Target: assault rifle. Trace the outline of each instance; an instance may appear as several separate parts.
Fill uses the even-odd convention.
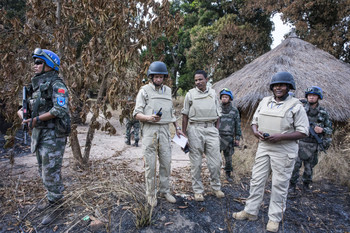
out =
[[[309,130],[311,135],[315,138],[320,149],[320,151],[324,151],[322,152],[326,153],[326,150],[323,145],[323,141],[314,130],[314,127],[317,126],[313,123],[310,123],[310,125]]]
[[[28,118],[28,108],[27,93],[27,89],[24,85],[23,90],[22,106],[23,116],[23,120],[29,119]],[[24,140],[24,144],[27,144],[27,138],[28,126],[27,124],[23,124]]]

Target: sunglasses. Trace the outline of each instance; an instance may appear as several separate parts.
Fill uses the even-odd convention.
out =
[[[32,55],[43,56],[49,60],[53,63],[55,67],[58,67],[59,65],[55,63],[53,59],[49,56],[40,48],[36,48],[33,53]]]
[[[306,92],[316,92],[320,91],[316,88],[310,87],[312,88],[307,88]]]
[[[40,60],[35,60],[34,63],[36,65],[40,65],[44,63],[44,61]]]
[[[230,89],[226,88],[224,88],[219,92],[222,93],[223,91],[230,92]]]

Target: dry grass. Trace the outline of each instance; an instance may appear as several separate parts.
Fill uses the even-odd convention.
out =
[[[349,174],[350,166],[350,121],[350,119],[346,125],[337,129],[333,135],[333,141],[332,145],[325,155],[322,151],[319,155],[319,161],[318,165],[314,168],[314,179],[319,181],[325,178],[329,179],[335,182],[340,184],[345,185],[350,188],[350,172]]]
[[[128,169],[126,164],[114,164],[107,161],[100,161],[90,167],[89,171],[74,171],[73,167],[66,168],[69,174],[64,182],[66,189],[64,193],[65,196],[63,205],[66,210],[64,216],[59,218],[64,218],[65,226],[65,231],[71,231],[75,226],[81,231],[89,227],[84,217],[89,215],[88,219],[92,221],[99,222],[109,232],[112,226],[111,217],[111,213],[121,216],[117,225],[121,226],[122,222],[126,220],[122,217],[127,213],[132,214],[135,227],[140,228],[152,224],[153,209],[147,204],[143,182],[143,174]],[[25,227],[29,229],[35,225],[39,228],[42,226],[36,222],[43,217],[44,212],[39,212],[36,208],[37,204],[46,198],[43,196],[45,192],[39,178],[32,180],[22,180],[17,176],[10,176],[0,189],[1,199],[1,210],[0,219],[11,219],[9,225]],[[13,219],[17,222],[13,224]]]
[[[347,125],[341,128],[336,130],[333,136],[333,141],[332,145],[325,155],[324,151],[319,153],[319,162],[314,170],[313,181],[321,181],[325,179],[333,181],[339,184],[345,185],[350,188],[350,172],[349,174],[350,166],[350,120]],[[251,176],[252,168],[254,164],[255,155],[257,148],[257,140],[246,128],[246,132],[242,133],[246,136],[242,142],[240,148],[236,148],[233,157],[234,179],[237,183],[240,181],[242,177]]]

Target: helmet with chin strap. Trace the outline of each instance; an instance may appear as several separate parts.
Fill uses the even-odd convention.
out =
[[[223,94],[224,95],[228,95],[229,96],[231,101],[233,100],[233,95],[230,89],[226,88],[223,88],[220,92],[220,100]]]
[[[32,56],[33,59],[38,58],[44,60],[46,65],[59,72],[60,60],[58,56],[58,55],[53,52],[49,50],[38,48],[36,48],[33,53]]]
[[[307,89],[305,92],[305,97],[306,99],[308,94],[313,94],[318,95],[321,100],[323,99],[323,92],[321,88],[317,86],[313,86],[308,88]]]
[[[151,78],[156,74],[161,74],[165,76],[163,77],[167,77],[168,75],[168,71],[166,66],[165,63],[164,63],[160,61],[156,61],[152,63],[151,63],[147,72],[147,76],[148,78],[151,74]]]
[[[294,78],[289,72],[284,72],[284,71],[282,72],[278,72],[272,76],[270,83],[270,90],[272,90],[274,84],[286,84],[290,86],[290,89],[296,90]]]

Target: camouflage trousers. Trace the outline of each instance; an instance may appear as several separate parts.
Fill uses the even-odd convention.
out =
[[[61,171],[63,156],[66,144],[67,137],[55,137],[55,129],[42,129],[39,136],[35,153],[37,158],[39,169],[39,174],[47,191],[47,197],[50,202],[54,202],[59,200],[59,199],[63,198],[63,194],[64,188],[61,175]]]
[[[126,140],[129,141],[130,141],[131,135],[132,126],[134,129],[134,139],[135,141],[139,141],[140,122],[139,121],[134,119],[134,120],[127,119],[126,126]]]
[[[317,163],[318,157],[318,149],[317,143],[313,143],[301,141],[299,141],[299,148],[298,155],[294,168],[290,182],[290,183],[294,185],[297,184],[301,167],[303,163],[304,165],[304,170],[302,178],[303,183],[304,183],[308,184],[312,182],[313,168]]]
[[[234,153],[234,137],[230,136],[228,136],[220,135],[220,151],[223,151],[224,156],[225,160],[225,166],[224,170],[227,172],[231,172],[233,171],[232,160],[232,156]]]

